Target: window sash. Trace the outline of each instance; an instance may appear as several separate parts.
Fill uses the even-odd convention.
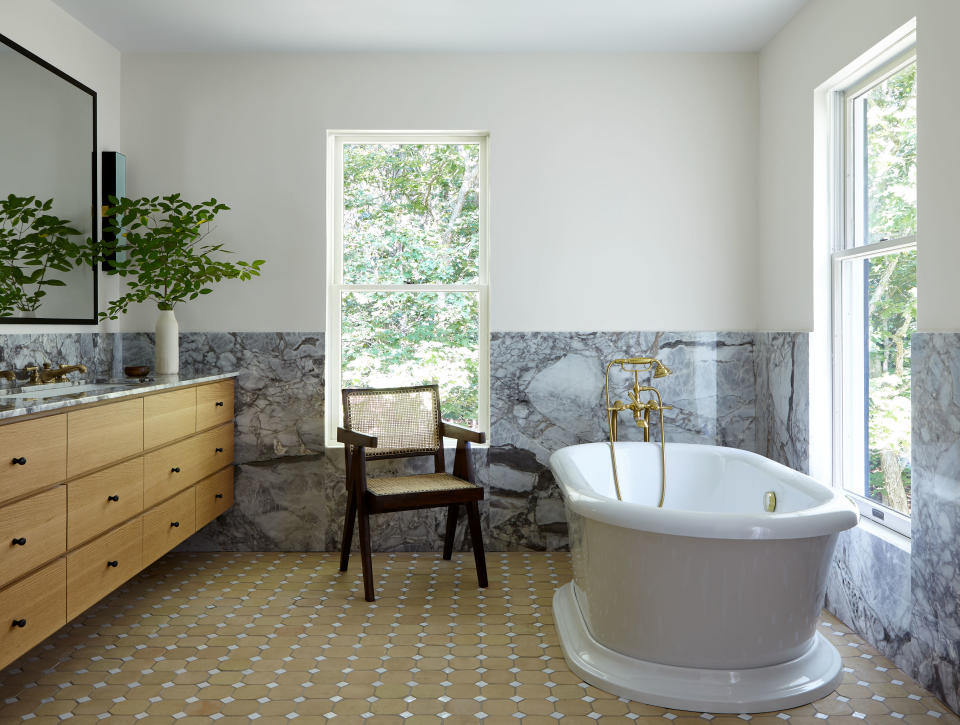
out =
[[[863,314],[862,302],[854,303],[849,297],[858,291],[844,288],[842,266],[916,248],[916,235],[864,244],[866,191],[860,182],[865,175],[856,173],[856,165],[865,163],[865,136],[855,126],[859,115],[854,105],[877,85],[916,61],[915,43],[911,45],[836,93],[832,102],[834,135],[842,142],[833,146],[836,202],[834,206],[836,222],[831,255],[833,325],[833,465],[834,483],[858,506],[861,516],[909,537],[911,533],[911,517],[845,488],[843,481],[860,479],[864,476],[862,455],[867,453],[866,429],[869,401],[865,393],[864,364],[867,348],[863,340],[845,340],[844,315]],[[859,442],[851,446],[852,437],[857,437]]]
[[[478,422],[481,431],[490,431],[490,352],[488,263],[489,196],[488,175],[488,133],[480,131],[446,132],[383,132],[329,131],[327,149],[327,307],[325,379],[325,442],[327,447],[338,448],[342,446],[336,439],[336,429],[342,422],[341,400],[342,376],[342,295],[351,292],[392,292],[415,293],[466,292],[479,294],[479,317]],[[480,203],[478,244],[478,279],[476,283],[462,284],[343,284],[343,146],[350,143],[367,144],[473,144],[479,145],[479,165],[478,188]]]

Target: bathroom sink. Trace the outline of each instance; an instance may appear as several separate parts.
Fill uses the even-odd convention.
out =
[[[55,397],[84,397],[114,392],[142,384],[138,381],[114,381],[102,383],[89,383],[83,382],[16,387],[0,390],[0,402],[30,402]]]

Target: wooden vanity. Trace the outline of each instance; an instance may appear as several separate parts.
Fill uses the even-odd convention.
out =
[[[207,382],[184,381],[149,393],[135,388],[111,399],[12,417],[0,420],[0,667],[6,666],[226,510],[233,504],[234,379],[228,378]]]

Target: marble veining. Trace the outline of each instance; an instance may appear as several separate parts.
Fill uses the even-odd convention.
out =
[[[658,382],[666,401],[676,407],[666,417],[668,440],[715,443],[754,449],[753,337],[746,333],[494,333],[491,340],[491,416],[490,447],[473,450],[477,476],[488,492],[481,511],[487,545],[492,550],[554,550],[567,548],[567,525],[560,494],[547,465],[550,453],[567,444],[604,439],[607,425],[603,411],[603,371],[606,361],[621,355],[658,355],[675,373]],[[181,335],[181,372],[188,375],[224,369],[239,369],[237,421],[237,491],[234,509],[198,533],[186,546],[197,549],[315,550],[338,549],[346,497],[340,450],[325,452],[323,436],[323,335],[319,333],[185,333]],[[374,518],[373,546],[381,550],[434,550],[443,535],[444,511],[430,509]],[[152,334],[124,334],[124,364],[149,363],[152,358]],[[370,471],[410,471],[429,462],[379,461]],[[614,376],[617,397],[625,397],[630,381]],[[622,437],[636,439],[639,431],[624,424]],[[466,546],[465,522],[461,522],[458,541]]]
[[[96,389],[78,391],[85,387],[75,384],[53,388],[46,388],[42,385],[27,389],[22,395],[0,395],[0,420],[34,413],[50,411],[98,402],[120,399],[132,395],[140,395],[190,385],[200,384],[235,377],[237,373],[229,372],[199,376],[158,376],[143,382],[136,382],[109,380],[95,383]],[[31,399],[30,395],[43,396]]]
[[[960,710],[960,334],[914,333],[912,340],[912,554],[913,634],[922,655],[908,665],[916,670],[916,676],[956,710]]]
[[[757,452],[801,472],[809,472],[809,333],[760,332],[754,334],[755,352],[753,361],[756,390],[756,422]]]
[[[17,371],[19,379],[24,380],[27,376],[23,369],[29,366],[39,366],[46,362],[54,366],[84,364],[88,369],[88,374],[98,379],[103,379],[115,376],[114,355],[115,336],[109,333],[92,332],[88,333],[49,333],[21,334],[0,333],[0,369]]]

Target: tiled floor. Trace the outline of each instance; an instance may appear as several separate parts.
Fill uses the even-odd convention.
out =
[[[825,614],[821,626],[844,656],[844,682],[837,692],[814,704],[779,713],[736,717],[663,710],[615,697],[583,683],[566,668],[552,623],[551,600],[554,589],[571,578],[568,554],[516,553],[489,555],[490,589],[477,589],[472,554],[457,554],[450,563],[433,554],[383,554],[374,556],[380,598],[373,606],[363,601],[358,556],[353,557],[348,575],[337,573],[338,554],[171,554],[0,674],[0,723],[95,722],[109,718],[110,723],[306,722],[445,723],[591,723],[595,721],[668,725],[769,723],[775,725],[855,725],[864,723],[957,724],[960,720],[835,619]]]

